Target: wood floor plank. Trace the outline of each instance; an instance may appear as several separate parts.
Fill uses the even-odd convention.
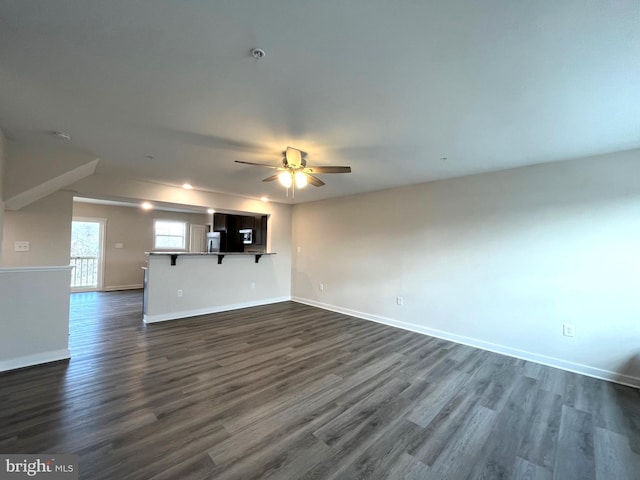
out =
[[[503,478],[542,480],[635,479],[640,468],[640,391],[544,366],[292,302],[281,303],[150,325],[141,323],[141,291],[72,294],[71,300],[70,347],[73,359],[0,374],[0,451],[11,453],[67,453],[80,455],[80,479],[196,479],[382,479],[441,480]]]
[[[515,464],[515,470],[513,478],[521,480],[552,480],[553,477],[551,472],[543,467],[534,464],[522,458],[518,457]]]
[[[523,434],[530,420],[536,397],[535,381],[525,376],[521,376],[515,382],[514,387],[504,407],[496,414],[490,435],[485,444],[485,454],[482,461],[476,463],[472,468],[472,478],[513,478],[519,446],[523,441]]]
[[[554,469],[554,479],[579,479],[586,480],[595,479],[594,432],[591,414],[574,409],[565,405],[562,409],[562,414],[558,442],[558,449]]]
[[[392,427],[376,440],[351,462],[344,465],[343,469],[334,474],[332,478],[347,480],[360,478],[375,479],[400,478],[423,478],[429,471],[428,467],[406,453],[408,446],[418,437],[422,435],[422,429],[413,423],[405,420],[400,420],[393,423]],[[419,473],[422,477],[416,477]]]
[[[430,424],[433,419],[438,415],[458,392],[461,387],[467,382],[469,375],[462,372],[455,372],[441,381],[437,393],[432,396],[429,402],[425,402],[416,406],[412,411],[408,417],[409,420],[423,428]]]
[[[632,480],[640,478],[640,455],[634,453],[629,446],[629,442],[627,437],[602,428],[596,428],[594,441],[595,447],[595,454],[596,476],[596,480],[607,480],[611,479],[622,480]]]
[[[405,480],[421,480],[427,477],[429,471],[429,467],[405,452],[391,465],[389,471],[387,472],[382,471],[381,473],[376,472],[372,478],[372,480],[394,479]]]
[[[552,472],[555,462],[562,410],[562,396],[536,388],[532,409],[527,419],[527,423],[522,430],[522,438],[518,450],[519,457],[535,465],[539,465]]]
[[[444,478],[467,478],[478,464],[482,462],[486,449],[487,441],[491,434],[496,415],[496,412],[481,405],[475,405],[460,427],[464,434],[453,442],[449,442],[438,456],[429,471],[429,476],[424,480],[436,480]]]

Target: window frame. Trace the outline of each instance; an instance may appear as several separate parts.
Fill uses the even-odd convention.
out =
[[[187,230],[188,222],[183,221],[179,220],[165,219],[154,219],[153,226],[153,250],[176,251],[187,251],[188,234]],[[157,227],[158,223],[169,223],[178,224],[182,226],[182,235],[160,234],[157,233]],[[158,247],[158,237],[173,238],[182,238],[182,248],[176,247]]]

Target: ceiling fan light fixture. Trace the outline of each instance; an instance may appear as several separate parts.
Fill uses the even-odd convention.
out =
[[[299,171],[294,174],[295,183],[297,188],[303,188],[306,186],[308,182],[307,177],[303,172]]]
[[[279,172],[262,179],[262,182],[273,182],[277,180],[287,191],[287,197],[289,197],[289,189],[292,189],[291,196],[294,197],[296,188],[299,189],[303,188],[310,184],[315,187],[322,187],[326,183],[314,175],[319,174],[336,174],[351,173],[351,166],[331,166],[307,167],[307,155],[304,151],[291,147],[286,147],[286,151],[283,151],[282,166],[277,166],[268,164],[237,160],[234,162],[241,164],[269,168]]]
[[[290,188],[292,186],[293,182],[293,178],[291,172],[287,171],[283,172],[278,175],[278,180],[280,184],[286,188]]]
[[[302,166],[302,152],[299,150],[288,146],[285,152],[285,157],[287,161],[287,164],[291,166],[296,167]]]

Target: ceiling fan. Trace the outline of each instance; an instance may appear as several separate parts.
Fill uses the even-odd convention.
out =
[[[269,182],[277,180],[286,188],[294,186],[298,188],[302,188],[309,184],[318,187],[325,185],[325,183],[313,174],[324,174],[347,173],[351,172],[351,166],[331,166],[307,167],[306,157],[306,153],[298,149],[291,147],[287,147],[282,162],[282,167],[265,164],[235,160],[236,163],[258,166],[279,170],[281,172],[261,180],[264,182]]]

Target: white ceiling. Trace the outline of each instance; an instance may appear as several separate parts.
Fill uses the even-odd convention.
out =
[[[278,164],[287,144],[308,151],[308,165],[352,165],[351,175],[321,175],[327,186],[297,192],[295,202],[300,202],[536,163],[567,159],[640,147],[640,1],[541,0],[537,1],[491,0],[361,0],[235,1],[116,0],[0,0],[0,127],[12,142],[61,146],[48,132],[55,130],[71,133],[73,139],[62,147],[101,159],[97,172],[177,185],[189,180],[196,188],[286,201],[282,187],[260,182],[271,170],[235,164],[233,159]],[[258,61],[249,54],[252,47],[264,48],[267,57]]]

